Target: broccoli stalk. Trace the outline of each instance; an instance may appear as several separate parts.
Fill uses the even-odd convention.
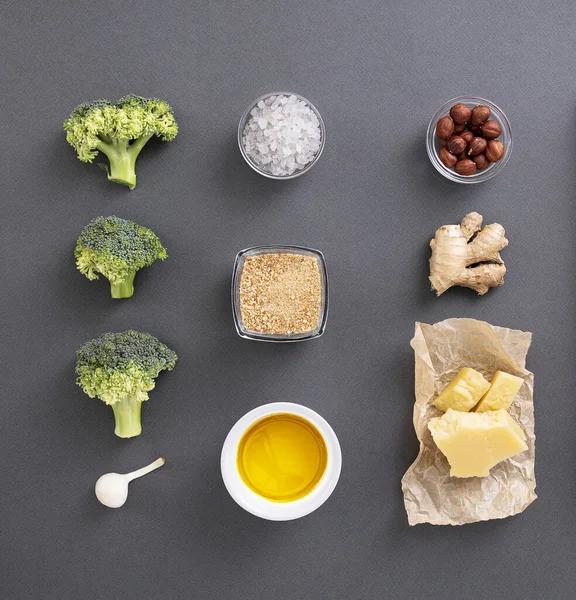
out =
[[[141,423],[141,402],[134,396],[128,395],[111,405],[115,419],[115,433],[118,437],[127,438],[134,437],[140,435],[142,430]]]
[[[164,141],[172,141],[178,133],[178,127],[171,108],[165,101],[154,98],[147,99],[136,95],[128,95],[114,103],[104,99],[79,105],[64,123],[64,129],[67,135],[67,140],[76,151],[79,159],[84,162],[92,162],[100,151],[108,157],[109,165],[101,164],[108,174],[108,179],[134,189],[136,182],[135,163],[139,154],[149,139],[155,135]]]
[[[121,282],[117,283],[111,282],[111,297],[115,299],[119,299],[128,298],[132,296],[134,292],[134,279],[137,272],[129,272],[126,276]]]
[[[153,134],[148,134],[141,137],[131,143],[127,140],[111,140],[108,136],[100,135],[101,140],[97,144],[97,148],[109,158],[109,167],[103,163],[100,164],[108,172],[108,179],[117,183],[127,186],[132,190],[136,185],[136,180],[135,165],[137,157],[144,146]]]
[[[137,271],[152,264],[157,259],[165,260],[167,254],[158,237],[149,229],[130,221],[113,216],[95,218],[83,229],[76,245],[75,254],[77,269],[89,279],[98,279],[100,273],[110,280],[112,298],[130,298],[134,291],[134,279]]]
[[[107,333],[84,344],[78,349],[76,366],[77,382],[87,395],[93,398],[97,397],[112,407],[115,419],[115,433],[118,437],[127,438],[138,436],[141,432],[141,403],[149,399],[148,392],[155,387],[155,380],[162,370],[172,371],[178,356],[151,334],[130,330],[122,333]]]

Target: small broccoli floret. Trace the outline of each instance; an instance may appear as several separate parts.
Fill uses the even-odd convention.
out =
[[[107,171],[109,180],[125,185],[133,190],[136,185],[135,163],[139,153],[150,138],[155,135],[164,141],[172,141],[178,133],[178,127],[171,108],[165,101],[154,98],[147,99],[136,95],[128,95],[114,103],[104,99],[79,105],[64,123],[68,143],[76,150],[79,159],[84,162],[92,162],[100,150],[109,158],[109,165],[101,165]]]
[[[112,407],[115,418],[115,435],[124,438],[134,437],[141,433],[141,403],[149,398],[148,392],[155,387],[155,379],[162,370],[172,371],[178,356],[151,334],[131,330],[121,333],[106,333],[83,344],[77,351],[77,362],[76,367],[77,383],[90,398],[97,397]]]
[[[136,272],[142,268],[150,266],[156,259],[167,259],[167,252],[154,232],[134,222],[113,216],[95,218],[83,229],[75,248],[76,263],[78,270],[91,280],[98,279],[100,273],[110,280],[112,298],[127,298],[132,296],[134,291],[133,283]]]

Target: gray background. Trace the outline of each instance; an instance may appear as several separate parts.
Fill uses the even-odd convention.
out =
[[[576,421],[574,224],[575,220],[576,14],[572,2],[420,1],[197,1],[5,2],[0,17],[2,132],[2,390],[0,406],[0,596],[2,600],[197,599],[301,599],[462,598],[561,599],[574,597]],[[450,317],[472,317],[535,332],[527,366],[535,372],[538,501],[516,518],[456,528],[407,525],[399,480],[418,452],[412,428],[413,358],[409,344],[416,320],[432,323]],[[298,401],[320,412],[335,428],[343,448],[344,468],[335,494],[319,511],[294,523],[269,523],[245,513],[228,496],[219,477],[219,452],[227,431],[240,416],[259,404],[281,400]],[[319,341],[273,346],[241,340],[234,331],[229,304],[229,283],[235,252],[249,245],[288,242],[320,248],[328,259],[332,302],[326,334]],[[133,191],[109,182],[97,166],[80,163],[65,140],[61,122],[78,103],[105,95],[114,99],[128,92],[165,97],[174,107],[181,133],[172,144],[150,143],[138,160],[138,187]],[[112,411],[74,385],[75,348],[101,332],[132,327],[153,332],[180,354],[175,371],[162,375],[143,410],[143,436],[129,441],[114,437]],[[253,173],[243,162],[235,143],[237,120],[253,97],[280,88],[300,92],[317,105],[327,123],[327,149],[317,166],[303,178],[286,183],[269,181]],[[516,145],[510,161],[498,178],[477,186],[451,184],[434,173],[424,150],[424,134],[430,117],[442,102],[461,94],[481,95],[501,105],[511,120]],[[427,285],[428,242],[437,226],[458,221],[470,209],[504,225],[511,244],[504,252],[508,273],[505,286],[479,299],[470,290],[453,290],[437,300]],[[139,274],[133,299],[112,301],[106,281],[90,282],[74,270],[73,247],[83,225],[99,214],[118,214],[154,228],[169,250],[170,259]],[[127,506],[115,512],[95,500],[92,485],[102,473],[138,468],[163,454],[165,468],[133,484]]]

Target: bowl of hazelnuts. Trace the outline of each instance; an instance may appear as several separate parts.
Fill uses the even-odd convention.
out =
[[[429,157],[435,168],[448,179],[461,183],[478,183],[491,178],[501,170],[509,159],[512,149],[512,138],[510,124],[504,112],[492,102],[478,97],[459,97],[445,103],[435,114],[428,127],[426,143]]]

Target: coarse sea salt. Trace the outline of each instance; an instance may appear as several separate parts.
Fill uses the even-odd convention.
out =
[[[315,113],[306,102],[293,95],[277,95],[261,100],[251,111],[243,132],[242,141],[246,154],[259,168],[275,176],[288,176],[302,169],[314,159],[321,146],[321,131],[319,121]]]

